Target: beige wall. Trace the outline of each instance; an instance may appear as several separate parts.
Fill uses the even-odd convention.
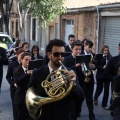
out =
[[[94,6],[102,4],[106,4],[113,3],[120,2],[120,0],[65,0],[64,5],[65,6],[68,8],[76,8],[81,7]]]
[[[97,14],[93,12],[83,12],[85,13],[70,15],[62,15],[61,18],[61,29],[60,33],[61,39],[64,39],[65,33],[65,20],[69,18],[74,20],[74,34],[76,37],[77,40],[78,38],[81,42],[84,38],[87,38],[93,41],[94,42],[94,46],[93,50],[95,53],[96,47],[96,38],[97,22]]]

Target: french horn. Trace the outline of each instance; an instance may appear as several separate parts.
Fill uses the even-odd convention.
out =
[[[42,106],[44,106],[46,104],[53,102],[58,101],[62,99],[67,96],[70,92],[73,86],[73,82],[72,78],[70,81],[69,79],[66,73],[65,75],[64,72],[68,71],[62,63],[63,62],[59,61],[64,68],[65,69],[57,70],[56,70],[47,76],[47,77],[41,84],[41,85],[44,89],[46,93],[49,96],[47,97],[43,97],[36,94],[35,89],[36,88],[31,87],[27,90],[26,95],[26,105],[28,112],[32,118],[36,119],[39,118],[42,113]],[[54,78],[50,81],[49,80],[50,78]]]

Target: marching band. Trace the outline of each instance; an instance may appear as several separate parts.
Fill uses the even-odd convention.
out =
[[[120,55],[114,57],[111,56],[108,45],[104,45],[101,50],[102,57],[99,56],[95,58],[96,54],[92,50],[94,44],[91,40],[85,39],[84,44],[79,40],[75,40],[75,36],[71,34],[68,38],[69,43],[70,44],[66,46],[65,42],[59,39],[54,39],[49,41],[48,45],[46,47],[46,54],[44,57],[39,54],[39,48],[37,45],[33,45],[30,53],[29,44],[26,42],[22,44],[20,40],[18,41],[18,45],[11,51],[9,59],[10,63],[8,64],[8,68],[6,76],[7,81],[10,85],[10,93],[12,102],[13,114],[13,119],[16,120],[76,120],[82,113],[82,104],[85,98],[86,99],[86,103],[89,111],[88,116],[88,120],[97,120],[94,113],[94,105],[98,105],[98,99],[104,87],[104,93],[103,97],[102,104],[103,109],[112,110],[113,120],[120,120],[120,104],[120,88],[119,81],[120,75],[118,72],[120,61]],[[28,68],[30,60],[36,60],[38,59],[42,59],[43,63],[40,68],[29,70]],[[114,96],[113,100],[111,96],[111,104],[109,108],[107,104],[108,102],[109,91],[110,81],[112,84],[112,92]],[[96,77],[97,86],[95,92],[94,97],[93,97],[95,78]],[[118,49],[119,54],[120,54],[120,43]],[[71,54],[66,55],[67,52],[71,52]],[[97,71],[95,76],[93,71]],[[80,60],[77,60],[78,56]],[[1,70],[0,74],[2,74]]]

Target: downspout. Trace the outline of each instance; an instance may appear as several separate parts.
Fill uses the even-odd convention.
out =
[[[99,6],[97,6],[97,11],[98,19],[97,26],[97,30],[96,37],[97,35],[96,46],[96,53],[98,53],[98,49],[99,47],[98,43],[99,39],[99,31],[100,23],[100,19]]]
[[[60,39],[61,35],[60,37],[61,31],[60,25],[62,24],[60,24],[61,20],[61,15],[59,15],[58,20],[58,39]]]

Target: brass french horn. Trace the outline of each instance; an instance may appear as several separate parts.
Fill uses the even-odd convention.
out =
[[[73,86],[73,80],[68,80],[68,76],[65,74],[64,73],[67,69],[65,67],[62,63],[63,62],[59,61],[61,64],[65,69],[57,70],[53,72],[47,76],[46,80],[44,80],[41,84],[41,85],[44,89],[46,93],[49,96],[47,97],[38,96],[35,91],[35,88],[31,87],[27,90],[26,97],[26,105],[28,112],[32,118],[36,119],[39,118],[42,112],[42,106],[49,103],[61,100],[62,99],[69,94]],[[53,78],[53,79],[50,83],[49,80],[48,82],[49,78]]]

